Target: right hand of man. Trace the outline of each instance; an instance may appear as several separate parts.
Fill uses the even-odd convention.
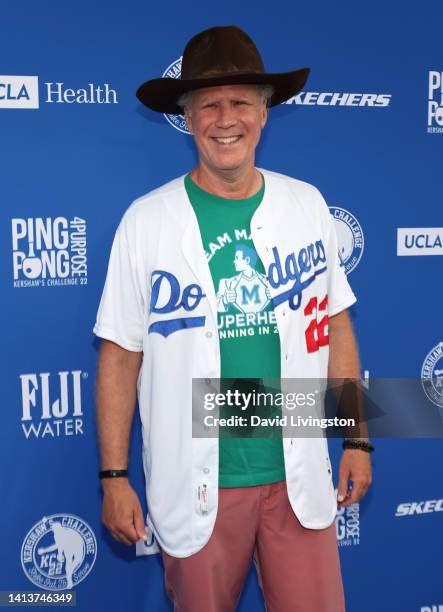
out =
[[[148,540],[145,529],[145,522],[141,505],[138,497],[135,491],[130,484],[127,478],[120,478],[115,478],[103,479],[102,483],[104,494],[102,510],[102,521],[109,530],[115,539],[128,545],[132,545],[140,539]]]

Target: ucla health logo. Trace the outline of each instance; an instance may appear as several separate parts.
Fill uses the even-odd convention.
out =
[[[13,271],[13,284],[14,288],[31,287],[41,287],[71,285],[87,285],[87,262],[86,221],[79,217],[68,218],[62,217],[48,218],[15,218],[11,219]]]
[[[75,103],[82,104],[118,104],[116,89],[111,88],[109,84],[97,85],[93,83],[87,83],[86,87],[76,89],[68,87],[62,82],[45,82],[46,94],[45,103],[52,104],[71,104]],[[0,75],[0,109],[39,109],[39,85],[38,76],[10,76]]]
[[[34,525],[25,536],[21,551],[21,560],[23,571],[31,582],[40,588],[53,591],[71,589],[85,579],[93,567],[97,552],[97,544],[95,534],[89,525],[82,519],[77,516],[69,514],[55,514],[43,518]]]
[[[443,342],[440,341],[437,345],[435,345],[427,355],[424,360],[421,372],[421,380],[423,389],[428,399],[439,407],[443,408]]]
[[[188,129],[183,115],[164,114],[165,117],[170,124],[175,128],[181,132],[186,134],[190,134]],[[168,78],[180,78],[181,70],[182,56],[174,61],[167,67],[162,76]]]
[[[39,109],[38,76],[10,76],[0,75],[0,108],[11,109]]]
[[[66,436],[83,435],[82,386],[88,378],[88,372],[76,371],[61,371],[51,375],[49,372],[20,374],[20,379],[22,412],[21,421],[22,429],[26,439],[33,438],[52,438]]]
[[[341,547],[357,545],[360,543],[360,528],[359,503],[355,503],[348,506],[338,508],[335,521],[336,527],[338,545]]]
[[[443,255],[443,227],[425,228],[410,228],[397,228],[397,255],[402,256]]]
[[[361,225],[353,214],[344,208],[336,206],[330,206],[329,210],[335,222],[335,226],[337,235],[339,256],[346,273],[349,274],[358,264],[362,255],[364,247],[364,238]]]
[[[443,133],[443,72],[439,71],[429,71],[428,80],[428,106],[427,129],[427,133]]]

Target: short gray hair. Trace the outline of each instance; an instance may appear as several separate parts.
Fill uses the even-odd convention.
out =
[[[266,106],[269,107],[272,96],[275,90],[273,86],[268,84],[264,85],[258,84],[260,85],[255,85],[258,93],[262,100],[266,101]],[[184,93],[178,98],[176,103],[184,110],[189,107],[191,102],[193,91],[191,90]]]

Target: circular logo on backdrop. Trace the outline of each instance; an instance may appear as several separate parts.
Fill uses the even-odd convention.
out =
[[[358,264],[362,255],[364,247],[364,238],[362,228],[355,216],[346,209],[336,206],[330,206],[329,210],[335,222],[335,226],[337,235],[339,256],[346,273],[349,274]]]
[[[185,120],[183,115],[164,114],[165,117],[170,124],[175,128],[181,132],[187,134],[191,134],[187,128]],[[181,70],[182,56],[169,65],[164,72],[162,76],[168,78],[180,78]]]
[[[97,544],[94,533],[89,525],[79,517],[69,514],[55,514],[48,517],[44,517],[31,528],[24,538],[21,551],[21,560],[23,569],[29,580],[42,589],[57,591],[71,589],[84,579],[92,569],[96,558]]]
[[[443,342],[439,342],[436,346],[433,347],[424,360],[421,372],[421,380],[424,391],[429,400],[438,406],[443,408]]]

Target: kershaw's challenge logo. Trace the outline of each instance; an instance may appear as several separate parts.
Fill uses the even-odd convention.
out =
[[[326,271],[326,256],[324,246],[320,239],[300,249],[297,254],[293,252],[286,256],[283,263],[277,247],[273,247],[272,251],[274,258],[268,269],[267,280],[272,289],[286,288],[280,293],[271,298],[274,308],[287,301],[291,310],[298,310],[301,304],[303,291],[312,284],[317,276]],[[198,308],[201,301],[206,295],[198,284],[192,283],[182,289],[179,281],[175,275],[168,271],[157,269],[151,273],[151,292],[150,313],[163,315],[180,311],[191,312]],[[205,316],[182,316],[177,318],[157,320],[149,325],[148,333],[157,332],[165,337],[181,329],[205,326]],[[235,302],[239,298],[236,288],[224,286],[233,279],[224,279],[223,291],[219,290],[219,308],[222,308],[223,302]],[[241,295],[247,297],[248,286],[242,284],[243,288]],[[263,284],[264,297],[268,289]]]
[[[97,541],[93,531],[86,521],[74,515],[62,513],[44,517],[33,526],[25,537],[22,546],[21,555],[22,569],[29,580],[42,589],[54,591],[71,589],[83,580],[90,572],[95,562],[97,551]]]

